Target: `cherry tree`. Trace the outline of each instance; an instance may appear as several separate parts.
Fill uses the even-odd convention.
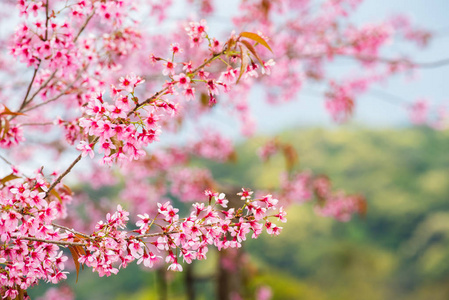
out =
[[[233,143],[220,129],[205,125],[202,119],[220,110],[233,122],[238,121],[242,134],[248,136],[254,134],[255,126],[249,103],[249,94],[256,86],[266,90],[266,100],[276,106],[296,98],[307,81],[320,82],[326,86],[325,107],[335,121],[342,122],[351,117],[357,98],[373,84],[399,73],[411,72],[422,65],[404,57],[386,58],[379,55],[389,40],[398,36],[424,47],[431,36],[430,32],[414,28],[406,17],[398,16],[378,24],[355,25],[347,18],[362,1],[358,0],[311,1],[307,0],[241,1],[233,19],[233,31],[215,35],[207,20],[214,17],[217,3],[210,0],[195,1],[67,0],[21,0],[4,2],[0,26],[8,30],[0,38],[0,148],[0,213],[0,294],[7,299],[28,299],[26,290],[42,281],[55,284],[67,278],[67,265],[73,260],[77,275],[81,266],[90,268],[100,276],[111,276],[132,262],[151,268],[166,263],[169,270],[183,271],[183,263],[206,259],[209,247],[238,249],[247,238],[256,238],[264,231],[271,235],[281,234],[280,223],[286,222],[285,205],[315,200],[317,213],[347,222],[353,213],[365,213],[364,197],[332,191],[330,178],[307,171],[294,171],[295,153],[289,144],[273,139],[260,149],[259,155],[264,160],[279,152],[286,157],[287,167],[278,191],[253,191],[247,187],[239,187],[237,204],[231,205],[220,184],[207,169],[190,166],[192,158],[198,157],[225,163],[236,158]],[[334,78],[326,70],[325,65],[340,56],[352,57],[361,70],[356,78]],[[83,191],[71,192],[75,185],[95,188],[112,186],[121,188],[111,199],[92,199]],[[426,102],[420,101],[411,108],[414,123],[425,123]],[[192,123],[195,138],[185,143],[163,143],[164,137],[179,138]],[[175,23],[170,20],[171,10],[192,7],[192,14]],[[191,205],[190,213],[182,217],[172,202],[172,197]],[[442,129],[446,121],[443,110],[438,120],[430,125]],[[175,24],[170,29],[159,30],[164,24]]]

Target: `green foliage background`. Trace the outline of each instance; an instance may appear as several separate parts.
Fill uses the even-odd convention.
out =
[[[279,136],[281,141],[291,143],[300,155],[300,170],[311,169],[315,173],[324,173],[330,177],[335,187],[343,189],[350,193],[363,193],[368,200],[368,212],[365,218],[356,217],[348,223],[341,223],[315,215],[310,204],[290,206],[287,222],[281,235],[275,238],[264,235],[260,239],[247,242],[244,249],[250,254],[248,266],[248,288],[254,291],[258,286],[269,285],[273,291],[273,299],[315,299],[319,300],[384,299],[449,299],[449,133],[424,129],[376,130],[357,130],[349,128],[341,128],[334,130],[313,129],[288,131]],[[218,182],[255,189],[276,187],[279,183],[279,175],[285,168],[285,163],[279,154],[264,165],[255,155],[255,150],[268,140],[264,137],[257,137],[239,146],[238,159],[234,164],[224,165],[203,161],[195,163],[209,166]],[[88,271],[81,272],[79,283],[75,285],[71,278],[67,281],[78,292],[78,299],[156,299],[155,274],[142,271],[135,265],[112,278],[99,279]],[[202,276],[212,276],[216,260],[212,252],[208,261],[195,265],[195,272]],[[185,299],[183,295],[182,274],[172,277],[170,299]],[[212,281],[198,284],[199,299],[214,299],[214,285]],[[40,293],[39,289],[31,292]]]

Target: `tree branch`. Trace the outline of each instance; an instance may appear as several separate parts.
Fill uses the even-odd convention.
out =
[[[58,177],[51,185],[46,193],[44,198],[48,198],[50,192],[54,189],[56,185],[60,183],[63,178],[68,174],[69,174],[72,169],[82,158],[82,154],[80,154],[64,172],[60,175]],[[128,115],[129,117],[133,113],[139,108],[155,99],[165,92],[169,88],[167,87],[157,92],[150,97],[135,106],[134,109],[129,112]],[[195,74],[205,66],[210,63],[218,57],[222,55],[227,51],[224,49],[220,52],[215,54],[191,72]],[[55,101],[51,99],[46,102],[35,106],[29,109],[35,108],[49,102],[50,100]],[[92,143],[95,145],[99,138],[100,137],[96,137]]]
[[[46,14],[45,29],[46,27],[45,36],[45,40],[49,39],[48,38],[48,30],[49,14],[49,1],[51,0],[46,0]]]
[[[7,160],[6,158],[1,155],[0,154],[0,159],[1,159],[6,163],[11,166],[12,166],[12,163]]]
[[[27,112],[29,111],[45,105],[52,102],[57,100],[64,95],[65,95],[66,92],[73,87],[73,86],[78,80],[81,76],[83,70],[84,72],[85,68],[83,68],[79,73],[75,79],[58,95],[46,101],[31,107],[24,110],[23,111],[23,112]]]
[[[168,89],[167,87],[162,90],[154,94],[149,98],[146,99],[142,102],[136,105],[136,107],[129,113],[133,113],[138,109],[144,105],[147,104],[156,99],[163,93]],[[220,52],[215,54],[210,58],[204,62],[190,73],[191,74],[195,74],[218,57],[219,57],[225,53],[227,49],[224,49]]]
[[[74,39],[73,42],[76,43],[76,42],[80,36],[81,34],[87,26],[90,21],[94,15],[95,13],[95,8],[94,8],[91,13],[86,20],[78,32],[78,33]]]
[[[47,243],[59,245],[68,246],[86,246],[86,244],[84,243],[77,242],[61,241],[49,240],[31,237],[21,237],[17,239],[19,239],[33,241]]]
[[[52,226],[59,228],[72,233],[76,235],[79,235],[88,239],[94,239],[88,235],[87,235],[64,226],[53,223],[52,222]]]
[[[35,69],[31,80],[28,86],[25,97],[24,98],[18,111],[19,112],[21,112],[24,107],[28,104],[27,99],[30,92],[35,79],[37,73],[40,65],[40,62],[37,67]]]
[[[65,171],[60,175],[58,177],[51,185],[45,195],[44,199],[48,198],[48,197],[50,193],[55,187],[56,185],[60,183],[63,178],[68,174],[69,174],[73,167],[81,160],[82,156],[82,154],[80,154]]]
[[[302,55],[289,55],[290,58],[295,58],[316,59],[326,57],[330,54],[337,56],[347,57],[362,61],[371,62],[380,62],[390,64],[401,64],[406,65],[410,67],[427,68],[436,68],[445,66],[449,64],[449,58],[435,61],[431,62],[413,62],[403,58],[395,59],[388,58],[375,56],[340,53],[336,52],[330,53],[314,53]]]

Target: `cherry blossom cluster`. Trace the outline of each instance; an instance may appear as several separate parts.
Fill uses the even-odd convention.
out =
[[[364,214],[366,207],[365,199],[361,196],[357,195],[345,195],[342,191],[329,196],[325,200],[324,205],[320,205],[314,206],[317,214],[327,217],[331,217],[337,220],[342,222],[346,222],[350,221],[353,214],[355,213]]]
[[[91,268],[101,276],[109,276],[116,273],[133,261],[150,268],[157,263],[164,261],[169,264],[168,270],[182,271],[181,260],[187,263],[206,258],[209,246],[214,246],[219,249],[238,248],[250,232],[252,238],[257,238],[264,229],[271,235],[278,235],[282,229],[272,222],[273,218],[286,223],[286,214],[282,207],[278,207],[278,200],[269,195],[252,200],[252,191],[244,189],[239,194],[242,200],[241,208],[227,208],[228,201],[224,195],[206,190],[206,198],[210,202],[193,204],[191,214],[186,218],[181,218],[177,211],[168,201],[163,204],[158,203],[157,213],[152,217],[145,213],[137,215],[136,230],[126,231],[130,214],[119,205],[114,213],[108,213],[105,220],[96,223],[94,232],[88,235],[54,223],[67,215],[66,206],[71,200],[71,192],[67,187],[60,184],[50,186],[39,170],[33,178],[21,177],[13,173],[1,179],[3,186],[0,195],[0,223],[1,253],[0,268],[1,296],[13,299],[41,280],[56,283],[67,278],[66,263],[68,259],[61,249],[68,246],[76,265],[82,264]]]
[[[11,115],[15,115],[4,105],[0,103],[0,148],[10,148],[14,146],[19,144],[20,142],[24,141],[23,133],[23,129],[19,125],[12,122],[7,118]]]
[[[438,130],[446,130],[449,126],[449,113],[446,106],[442,105],[436,108],[435,116],[432,116],[433,109],[430,105],[428,99],[418,99],[408,106],[409,113],[409,117],[412,123],[416,125],[425,125]]]
[[[27,288],[43,280],[54,284],[65,278],[68,257],[61,250],[68,247],[76,265],[85,264],[102,276],[114,274],[133,260],[150,268],[164,260],[172,270],[182,270],[181,259],[188,263],[195,259],[204,259],[211,244],[220,249],[238,248],[250,232],[254,239],[264,230],[275,236],[282,230],[270,218],[285,222],[285,211],[271,195],[252,198],[252,191],[244,189],[240,194],[242,208],[229,208],[225,194],[206,192],[208,202],[193,204],[193,211],[184,219],[168,201],[170,195],[189,203],[202,198],[204,189],[214,189],[215,183],[209,171],[188,167],[190,157],[197,156],[222,162],[234,159],[232,142],[215,131],[196,129],[196,138],[185,147],[169,147],[149,150],[162,131],[178,133],[189,118],[196,122],[199,116],[222,106],[240,118],[243,134],[250,135],[256,129],[248,98],[253,85],[260,82],[267,92],[269,102],[274,103],[293,99],[310,80],[325,84],[325,106],[336,121],[344,121],[351,116],[357,97],[374,83],[401,72],[415,70],[419,65],[402,56],[387,58],[380,56],[385,45],[398,35],[421,46],[429,42],[430,32],[414,28],[406,17],[397,17],[386,22],[357,25],[348,19],[362,0],[326,0],[314,5],[308,0],[242,1],[233,21],[235,26],[249,31],[219,39],[209,36],[207,20],[181,22],[173,31],[150,32],[154,26],[138,27],[142,2],[130,0],[19,0],[16,7],[20,16],[15,32],[6,38],[0,37],[0,77],[9,79],[0,82],[0,148],[8,148],[7,157],[0,156],[2,165],[21,160],[25,166],[33,157],[49,156],[54,165],[45,163],[45,171],[66,163],[61,158],[75,146],[82,154],[64,171],[45,176],[43,167],[33,176],[21,176],[14,166],[12,173],[0,179],[0,295],[5,298],[25,298]],[[281,178],[281,195],[289,202],[307,202],[315,196],[317,213],[347,222],[353,212],[364,213],[363,198],[332,191],[330,180],[307,172],[293,173],[292,167],[298,159],[287,145],[274,142],[262,149],[260,155],[266,160],[279,150],[285,154],[289,173]],[[96,224],[94,231],[90,228],[74,213],[68,214],[66,204],[72,201],[71,190],[60,182],[84,156],[94,157],[100,153],[102,165],[96,165],[82,179],[94,187],[118,185],[123,188],[117,196],[127,202],[108,215],[105,221],[97,222],[113,205],[111,199],[99,199],[101,210],[81,192],[74,200]],[[340,74],[336,80],[327,70],[326,63],[341,57],[351,58],[366,70],[355,79]],[[448,117],[444,110],[439,111],[436,122],[429,122],[428,107],[423,100],[409,107],[413,122],[444,129]],[[151,1],[149,15],[160,22],[164,20],[175,1]],[[205,17],[214,12],[216,3],[211,0],[201,0],[200,10]],[[113,174],[109,166],[117,163],[123,180]],[[0,23],[7,21],[18,21],[1,14]],[[55,291],[47,297],[59,297]],[[269,79],[259,74],[272,74]],[[125,227],[137,220],[136,226]],[[11,56],[19,63],[11,64]],[[64,221],[65,227],[54,223]]]
[[[201,139],[192,143],[188,145],[189,150],[194,154],[201,157],[221,162],[224,162],[232,159],[232,155],[235,153],[232,145],[232,141],[219,133],[212,130],[203,130],[201,133]]]
[[[267,36],[271,37],[270,44],[276,51],[274,76],[259,79],[265,88],[268,102],[279,103],[283,100],[292,100],[298,97],[308,82],[321,83],[324,91],[323,96],[326,100],[324,106],[335,121],[342,122],[348,120],[351,116],[359,96],[368,91],[370,86],[397,74],[410,75],[422,66],[402,53],[393,53],[384,57],[384,49],[393,42],[412,43],[422,47],[428,44],[432,37],[432,32],[416,27],[406,15],[396,15],[384,21],[359,24],[352,21],[352,16],[363,2],[350,0],[336,1],[331,0],[318,2],[307,0],[301,1],[282,0],[278,1],[241,1],[237,15],[233,20],[235,25],[262,31]],[[325,65],[341,58],[353,60],[356,69],[340,70],[337,76],[326,70]],[[364,89],[354,90],[349,82],[357,81],[361,78],[365,78]],[[345,22],[339,21],[345,18]]]
[[[300,172],[292,170],[295,163],[295,152],[291,145],[282,142],[277,139],[270,140],[257,151],[260,158],[264,161],[269,160],[272,156],[281,151],[286,159],[288,172],[281,173],[280,182],[279,193],[286,203],[290,204],[301,204],[315,200],[315,209],[317,214],[345,222],[350,220],[352,215],[356,213],[364,215],[366,211],[366,202],[363,196],[357,195],[347,195],[342,191],[333,191],[330,179],[324,175],[315,175],[310,171],[304,171]]]
[[[362,195],[348,195],[342,191],[333,191],[331,181],[325,176],[314,176],[308,171],[289,175],[285,173],[281,176],[281,182],[280,193],[282,197],[291,203],[300,203],[309,202],[316,198],[315,210],[320,216],[331,217],[342,222],[346,222],[350,220],[353,214],[365,215],[366,211],[366,201]]]
[[[138,100],[134,95],[134,89],[140,84],[145,82],[139,77],[132,74],[120,79],[120,88],[111,87],[111,93],[112,99],[110,104],[104,99],[104,93],[98,93],[91,97],[85,108],[85,116],[78,120],[80,126],[85,134],[90,140],[82,140],[76,148],[81,151],[83,156],[94,156],[93,146],[98,143],[98,152],[103,154],[102,163],[110,165],[114,162],[120,163],[125,161],[136,160],[145,154],[143,148],[156,140],[160,132],[160,126],[158,122],[162,116],[161,112],[173,113],[176,107],[170,103],[159,101],[155,101],[147,106],[137,109]],[[126,92],[125,96],[122,92]]]
[[[137,22],[130,19],[129,12],[134,9],[135,1],[121,0],[104,1],[90,0],[77,0],[67,1],[63,0],[47,1],[21,0],[16,3],[21,16],[15,31],[8,40],[2,40],[2,54],[6,49],[17,60],[28,66],[34,73],[25,93],[17,93],[12,87],[19,85],[14,78],[8,86],[0,88],[4,92],[0,96],[2,100],[15,114],[1,114],[0,147],[11,147],[25,141],[22,132],[24,127],[19,125],[25,122],[29,129],[51,131],[51,123],[63,126],[66,133],[66,139],[71,146],[80,137],[79,116],[75,115],[89,100],[91,94],[98,90],[102,90],[111,77],[117,79],[114,74],[108,76],[108,72],[123,68],[119,60],[138,48],[142,37],[136,27]],[[50,103],[55,104],[56,100],[63,106],[55,110],[46,109]],[[16,64],[12,69],[16,68],[19,73],[27,74],[21,65]],[[56,120],[54,112],[62,108],[63,116]],[[0,72],[9,71],[2,66]],[[86,30],[90,34],[83,34]]]
[[[214,186],[215,184],[211,174],[208,169],[193,168],[173,168],[169,173],[167,177],[168,182],[170,182],[170,194],[174,196],[178,199],[184,202],[190,202],[195,201],[200,198],[204,191],[204,190]]]
[[[217,101],[217,95],[231,91],[236,85],[240,78],[246,79],[259,77],[259,72],[269,74],[271,66],[274,64],[273,60],[263,61],[258,54],[259,48],[252,44],[243,33],[238,36],[232,34],[224,44],[215,38],[209,36],[207,32],[208,27],[205,19],[198,22],[190,22],[185,29],[191,47],[200,48],[204,41],[208,41],[208,48],[206,52],[199,51],[203,56],[203,62],[198,66],[190,60],[182,61],[182,53],[186,52],[179,43],[172,43],[170,46],[171,57],[166,59],[152,54],[150,56],[150,61],[154,64],[163,64],[162,75],[170,77],[171,81],[167,85],[168,93],[173,95],[182,94],[187,101],[195,99],[197,94],[201,94],[201,103],[205,105],[214,105]],[[204,68],[214,61],[218,61],[215,65],[214,74]],[[265,43],[266,37],[256,36]],[[257,42],[257,39],[250,37],[249,39]],[[209,59],[204,60],[204,56],[209,56]],[[252,60],[257,58],[258,64]],[[206,100],[202,98],[206,96]]]
[[[351,116],[355,106],[355,101],[356,95],[366,90],[367,86],[366,81],[357,80],[357,81],[339,84],[335,82],[330,82],[330,91],[326,95],[326,102],[325,104],[326,108],[332,116],[334,120],[340,122],[345,121]]]
[[[33,178],[22,178],[13,173],[2,179],[2,188],[0,192],[0,286],[0,295],[14,299],[29,287],[35,285],[41,280],[54,283],[66,278],[65,263],[68,258],[63,253],[61,248],[56,243],[64,240],[69,236],[51,223],[56,219],[67,216],[66,206],[71,200],[71,192],[67,187],[59,186],[50,191],[46,180],[39,171]]]
[[[75,299],[75,296],[73,292],[70,288],[70,287],[66,285],[61,285],[63,286],[49,288],[46,292],[42,297],[37,298],[37,300],[71,300]]]
[[[185,28],[190,38],[191,43],[191,47],[199,46],[203,40],[203,39],[207,37],[207,33],[206,33],[208,29],[206,19],[205,21],[204,19],[199,22],[190,22],[188,27]]]
[[[108,164],[130,160],[136,160],[146,153],[141,149],[156,140],[160,130],[159,120],[165,115],[174,115],[177,111],[178,104],[159,97],[163,95],[176,95],[177,89],[181,89],[188,100],[195,97],[195,89],[191,84],[198,83],[205,85],[209,98],[209,103],[216,103],[215,95],[219,93],[218,86],[222,86],[226,92],[231,87],[226,83],[209,77],[209,73],[204,70],[201,66],[194,69],[190,63],[184,64],[184,68],[187,74],[181,73],[175,75],[176,64],[173,60],[175,54],[182,51],[177,44],[172,44],[173,57],[170,61],[152,56],[152,62],[165,61],[163,75],[169,75],[173,81],[167,83],[164,89],[141,103],[135,95],[135,87],[144,82],[140,77],[133,74],[120,78],[120,87],[111,86],[112,105],[105,101],[103,93],[95,93],[85,105],[84,111],[86,116],[78,120],[80,127],[91,140],[83,140],[77,148],[83,152],[83,156],[89,155],[93,157],[94,153],[92,148],[98,141],[99,147],[99,153],[104,153],[102,162]],[[241,68],[246,76],[256,76],[251,74],[258,68],[256,64],[246,65],[245,59],[250,55],[241,51]],[[201,155],[206,156],[217,155],[218,151],[211,152],[210,147],[199,145],[194,147]],[[213,52],[208,62],[213,61],[233,49],[229,46],[217,54]],[[196,26],[196,31],[204,32],[206,24]],[[253,54],[258,57],[253,47],[246,41],[242,43],[253,50]],[[227,81],[231,84],[235,84],[235,78]],[[239,43],[231,38],[234,44]],[[230,148],[224,146],[222,150]],[[228,69],[225,73],[230,73]],[[200,79],[195,79],[196,75]],[[126,96],[122,92],[128,93]],[[225,144],[225,140],[220,144]]]

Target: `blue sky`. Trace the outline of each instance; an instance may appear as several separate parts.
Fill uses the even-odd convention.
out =
[[[406,110],[399,105],[390,102],[392,97],[396,96],[408,102],[412,102],[419,98],[426,98],[433,104],[445,103],[449,104],[448,84],[449,72],[449,64],[440,68],[426,69],[419,70],[417,78],[413,81],[405,80],[403,76],[389,80],[388,84],[379,85],[365,96],[359,97],[354,117],[350,123],[360,125],[374,127],[381,127],[402,126],[410,124]],[[398,53],[406,53],[418,62],[429,62],[449,58],[449,0],[434,0],[430,1],[418,0],[365,0],[355,14],[353,20],[361,24],[368,22],[380,21],[391,15],[399,13],[409,15],[415,24],[435,32],[436,36],[429,47],[423,50],[399,44],[392,45],[392,49]],[[282,108],[276,109],[266,106],[258,107],[255,112],[258,120],[266,120],[275,115],[276,117],[269,125],[264,122],[259,122],[259,129],[261,133],[274,133],[280,130],[294,126],[335,126],[324,109],[323,98],[315,91],[306,89],[295,102],[289,103]],[[341,65],[345,65],[344,60],[338,60],[333,67],[333,72],[337,72]]]
[[[418,70],[416,78],[412,81],[408,80],[403,76],[392,78],[385,84],[375,86],[365,95],[358,98],[355,112],[353,117],[347,124],[352,127],[358,126],[380,128],[411,126],[407,110],[402,106],[394,101],[395,97],[399,98],[405,103],[411,103],[421,98],[427,98],[431,104],[436,106],[442,103],[449,103],[449,98],[447,78],[449,78],[449,64],[439,68]],[[390,50],[382,54],[386,57],[397,57],[398,53],[405,54],[418,62],[431,62],[449,58],[449,0],[364,0],[352,18],[358,24],[382,21],[395,14],[405,14],[411,17],[413,23],[419,27],[427,29],[437,33],[430,46],[424,49],[419,49],[399,42],[391,45]],[[317,88],[307,86],[295,101],[274,107],[261,101],[264,97],[262,90],[256,88],[251,92],[252,109],[258,125],[258,134],[274,135],[286,129],[298,127],[323,127],[330,128],[341,126],[332,121],[330,115],[324,110],[324,98]],[[235,11],[235,5],[240,1],[234,0],[218,2],[219,8],[213,17],[208,18],[209,30],[213,34],[221,32],[229,32],[234,29],[228,21]],[[210,117],[202,119],[202,123],[219,130],[228,136],[239,139],[241,135],[235,120],[229,119],[228,115],[217,110]],[[163,138],[167,142],[182,143],[197,135],[194,124],[188,123],[182,136]],[[347,71],[349,66],[354,66],[347,58],[337,59],[330,68],[332,74],[338,76],[339,72]],[[177,7],[173,13],[174,19],[182,11],[191,9],[191,7]]]

